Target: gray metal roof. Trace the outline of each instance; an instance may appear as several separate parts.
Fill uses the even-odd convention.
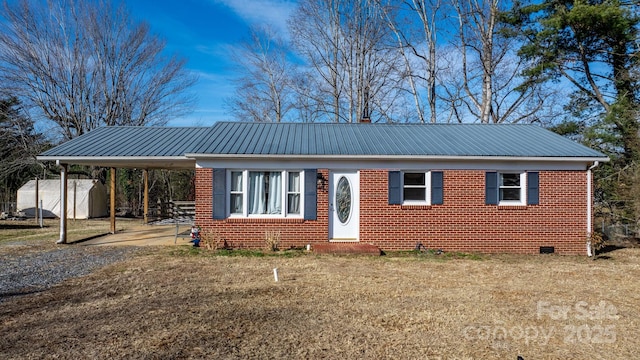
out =
[[[208,127],[100,127],[45,152],[38,156],[38,160],[45,161],[53,161],[58,160],[65,163],[124,168],[138,168],[193,169],[195,165],[195,159],[186,157],[185,153],[196,150],[195,146],[202,140],[208,138],[213,128]]]
[[[220,122],[211,127],[102,127],[47,151],[39,156],[39,160],[58,160],[71,163],[132,167],[191,167],[195,165],[195,158],[204,157],[262,156],[357,157],[415,156],[428,157],[498,157],[593,158],[597,160],[607,160],[605,155],[540,127],[532,125],[435,124],[361,124],[305,123],[262,123]]]
[[[214,127],[209,139],[194,147],[190,155],[274,155],[293,156],[297,155],[322,156],[435,156],[540,157],[569,157],[606,158],[604,154],[582,145],[535,125],[440,124],[369,124],[365,123],[351,124],[316,123],[256,123],[220,122]]]
[[[212,127],[151,127],[119,126],[117,127],[103,127],[97,128],[83,135],[44,152],[40,156],[73,156],[96,157],[106,156],[111,157],[132,157],[136,156],[159,157],[184,156],[184,154],[196,150],[195,145],[204,138],[212,131]]]

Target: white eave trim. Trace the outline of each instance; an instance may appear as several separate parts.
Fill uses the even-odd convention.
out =
[[[37,161],[54,161],[67,162],[71,163],[75,161],[141,161],[178,161],[191,162],[195,159],[185,156],[37,156]]]
[[[57,161],[61,163],[96,166],[128,168],[162,168],[189,169],[195,167],[195,159],[182,156],[92,156],[36,156],[37,161]]]
[[[530,161],[569,162],[592,163],[596,161],[603,162],[609,162],[609,157],[543,157],[529,156],[525,157],[513,156],[464,156],[442,155],[275,155],[253,154],[193,154],[191,153],[184,156],[198,160],[270,160],[344,160],[348,161],[359,160],[368,160],[372,161],[381,160],[385,161],[396,160],[449,161]]]

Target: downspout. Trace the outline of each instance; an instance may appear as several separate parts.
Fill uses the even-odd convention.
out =
[[[588,168],[587,173],[587,240],[586,244],[587,248],[587,256],[591,257],[594,255],[592,251],[591,241],[592,227],[592,200],[593,196],[592,191],[592,170],[599,165],[599,161],[595,161],[592,166]]]

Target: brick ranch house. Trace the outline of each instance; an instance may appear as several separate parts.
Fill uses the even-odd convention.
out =
[[[214,234],[233,248],[264,248],[265,233],[275,231],[281,235],[280,248],[330,242],[356,242],[372,244],[383,250],[408,250],[420,243],[427,247],[453,251],[496,253],[535,253],[551,251],[561,254],[587,254],[586,241],[592,230],[592,168],[609,159],[604,155],[535,125],[260,123],[220,122],[209,128],[174,128],[134,127],[100,128],[41,154],[39,160],[56,160],[63,164],[87,164],[116,167],[157,168],[196,168],[196,222],[206,234]]]

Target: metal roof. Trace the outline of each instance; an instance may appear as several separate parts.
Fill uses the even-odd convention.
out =
[[[168,168],[195,168],[195,160],[186,157],[185,153],[195,150],[200,141],[208,139],[213,127],[153,127],[119,126],[117,127],[100,127],[38,155],[38,160],[47,161],[53,161],[58,160],[69,163],[113,167]]]
[[[602,160],[606,161],[607,157],[601,153],[535,125],[438,124],[391,124],[275,123],[218,122],[212,127],[101,127],[47,151],[39,156],[38,160],[57,160],[70,163],[125,167],[194,167],[196,158],[235,157],[378,157],[462,157],[568,158]]]
[[[83,135],[44,152],[41,156],[120,156],[124,157],[135,156],[152,156],[156,157],[173,156],[182,156],[186,153],[194,151],[197,144],[201,139],[206,138],[211,131],[212,127],[155,127],[115,126],[97,128]]]
[[[313,123],[258,123],[220,122],[215,125],[209,139],[194,147],[192,152],[186,152],[189,156],[210,155],[319,156],[408,156],[537,157],[561,157],[606,158],[604,154],[577,143],[538,126],[532,125],[443,124],[379,124],[359,123],[355,124]]]

